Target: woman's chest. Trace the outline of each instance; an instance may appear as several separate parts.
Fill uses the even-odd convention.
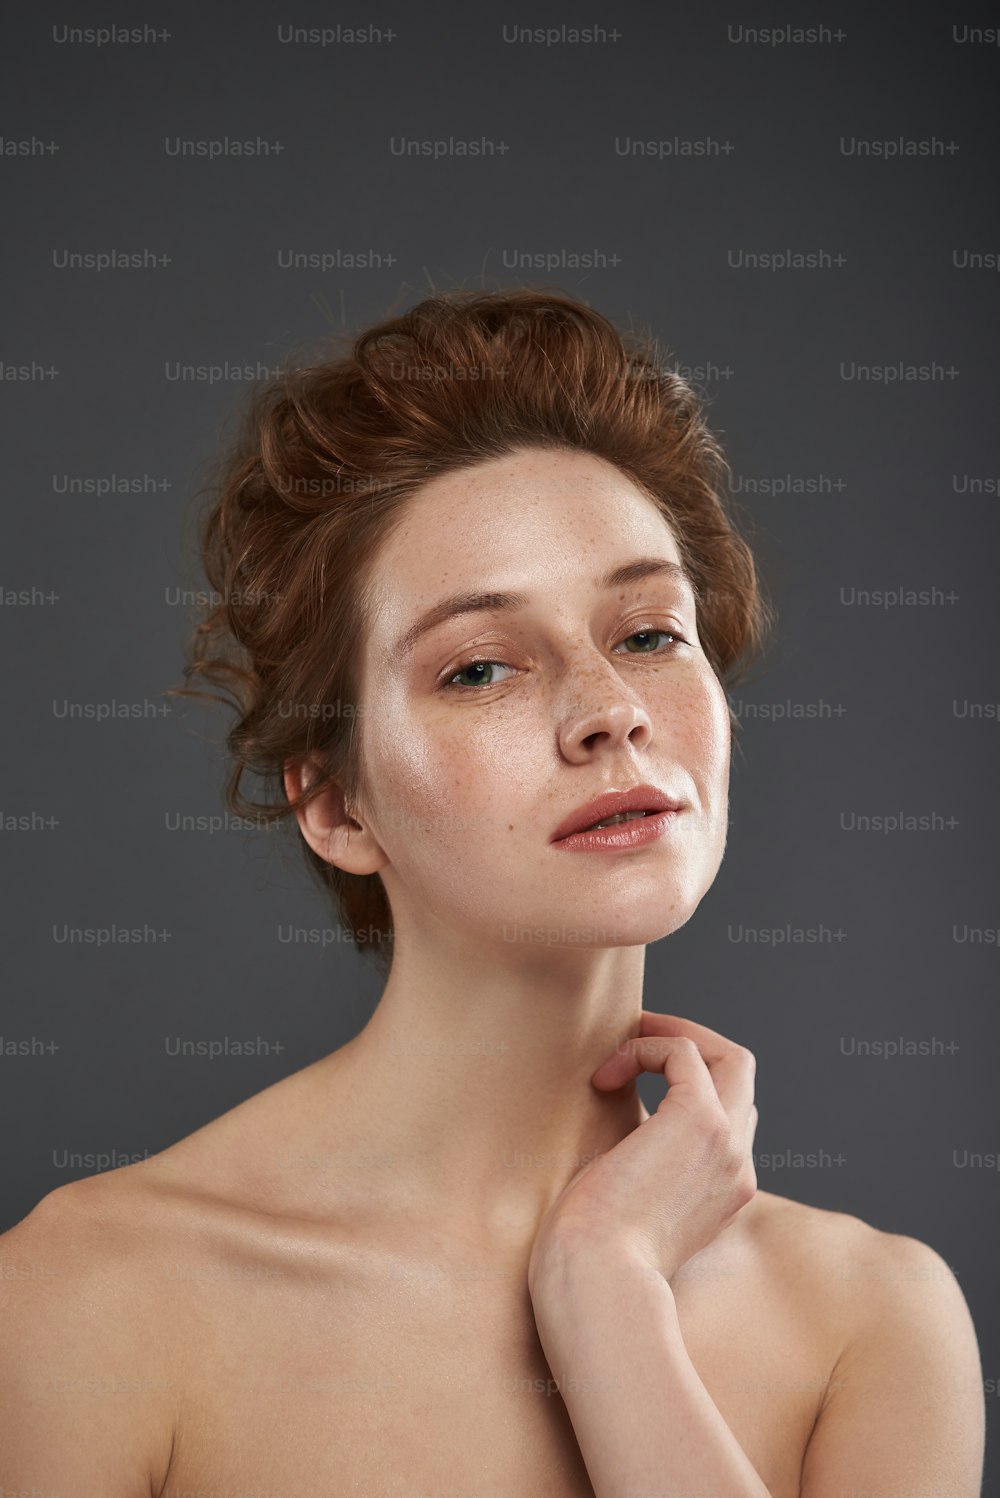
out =
[[[178,1367],[179,1417],[174,1453],[163,1492],[253,1490],[262,1497],[333,1498],[348,1494],[379,1498],[588,1498],[593,1493],[561,1390],[544,1357],[524,1282],[502,1270],[412,1263],[392,1274],[366,1266],[304,1283],[300,1275],[196,1289],[186,1350]],[[770,1296],[742,1294],[748,1287],[718,1278],[676,1286],[685,1345],[716,1404],[774,1498],[798,1498],[800,1465],[829,1371],[804,1330]],[[658,1391],[642,1391],[650,1422],[657,1420]]]

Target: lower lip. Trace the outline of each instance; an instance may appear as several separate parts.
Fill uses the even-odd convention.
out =
[[[579,832],[553,842],[553,847],[579,851],[619,851],[653,842],[664,834],[677,820],[680,814],[679,810],[667,810],[603,828]]]

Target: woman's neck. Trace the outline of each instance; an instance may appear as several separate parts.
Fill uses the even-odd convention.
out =
[[[633,1084],[612,1095],[596,1090],[589,1077],[623,1040],[639,1034],[645,947],[574,949],[546,944],[497,952],[428,951],[411,942],[397,945],[390,977],[372,1018],[352,1042],[328,1058],[350,1118],[363,1117],[365,1141],[373,1162],[381,1161],[375,1193],[389,1210],[400,1210],[477,1244],[529,1245],[548,1205],[589,1159],[614,1147],[647,1116]]]

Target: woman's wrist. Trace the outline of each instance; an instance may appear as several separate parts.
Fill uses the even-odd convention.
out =
[[[741,1498],[769,1498],[769,1492],[705,1386],[684,1342],[673,1289],[650,1260],[648,1247],[616,1238],[582,1241],[578,1233],[542,1243],[529,1280],[540,1345],[566,1406],[596,1497],[609,1498],[628,1492],[662,1492],[665,1480],[672,1491],[724,1493]]]
[[[671,1288],[661,1269],[654,1264],[648,1250],[631,1240],[612,1233],[561,1233],[552,1234],[534,1246],[528,1269],[528,1288],[536,1314],[541,1306],[589,1304],[595,1292],[659,1284],[672,1297]]]

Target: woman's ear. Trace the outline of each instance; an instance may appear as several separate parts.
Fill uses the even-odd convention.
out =
[[[343,790],[332,781],[295,813],[303,837],[317,855],[346,872],[362,875],[377,872],[388,860],[370,831],[348,811]],[[290,760],[285,763],[283,775],[286,794],[290,802],[303,794],[323,773],[321,764],[314,754],[298,760]]]

